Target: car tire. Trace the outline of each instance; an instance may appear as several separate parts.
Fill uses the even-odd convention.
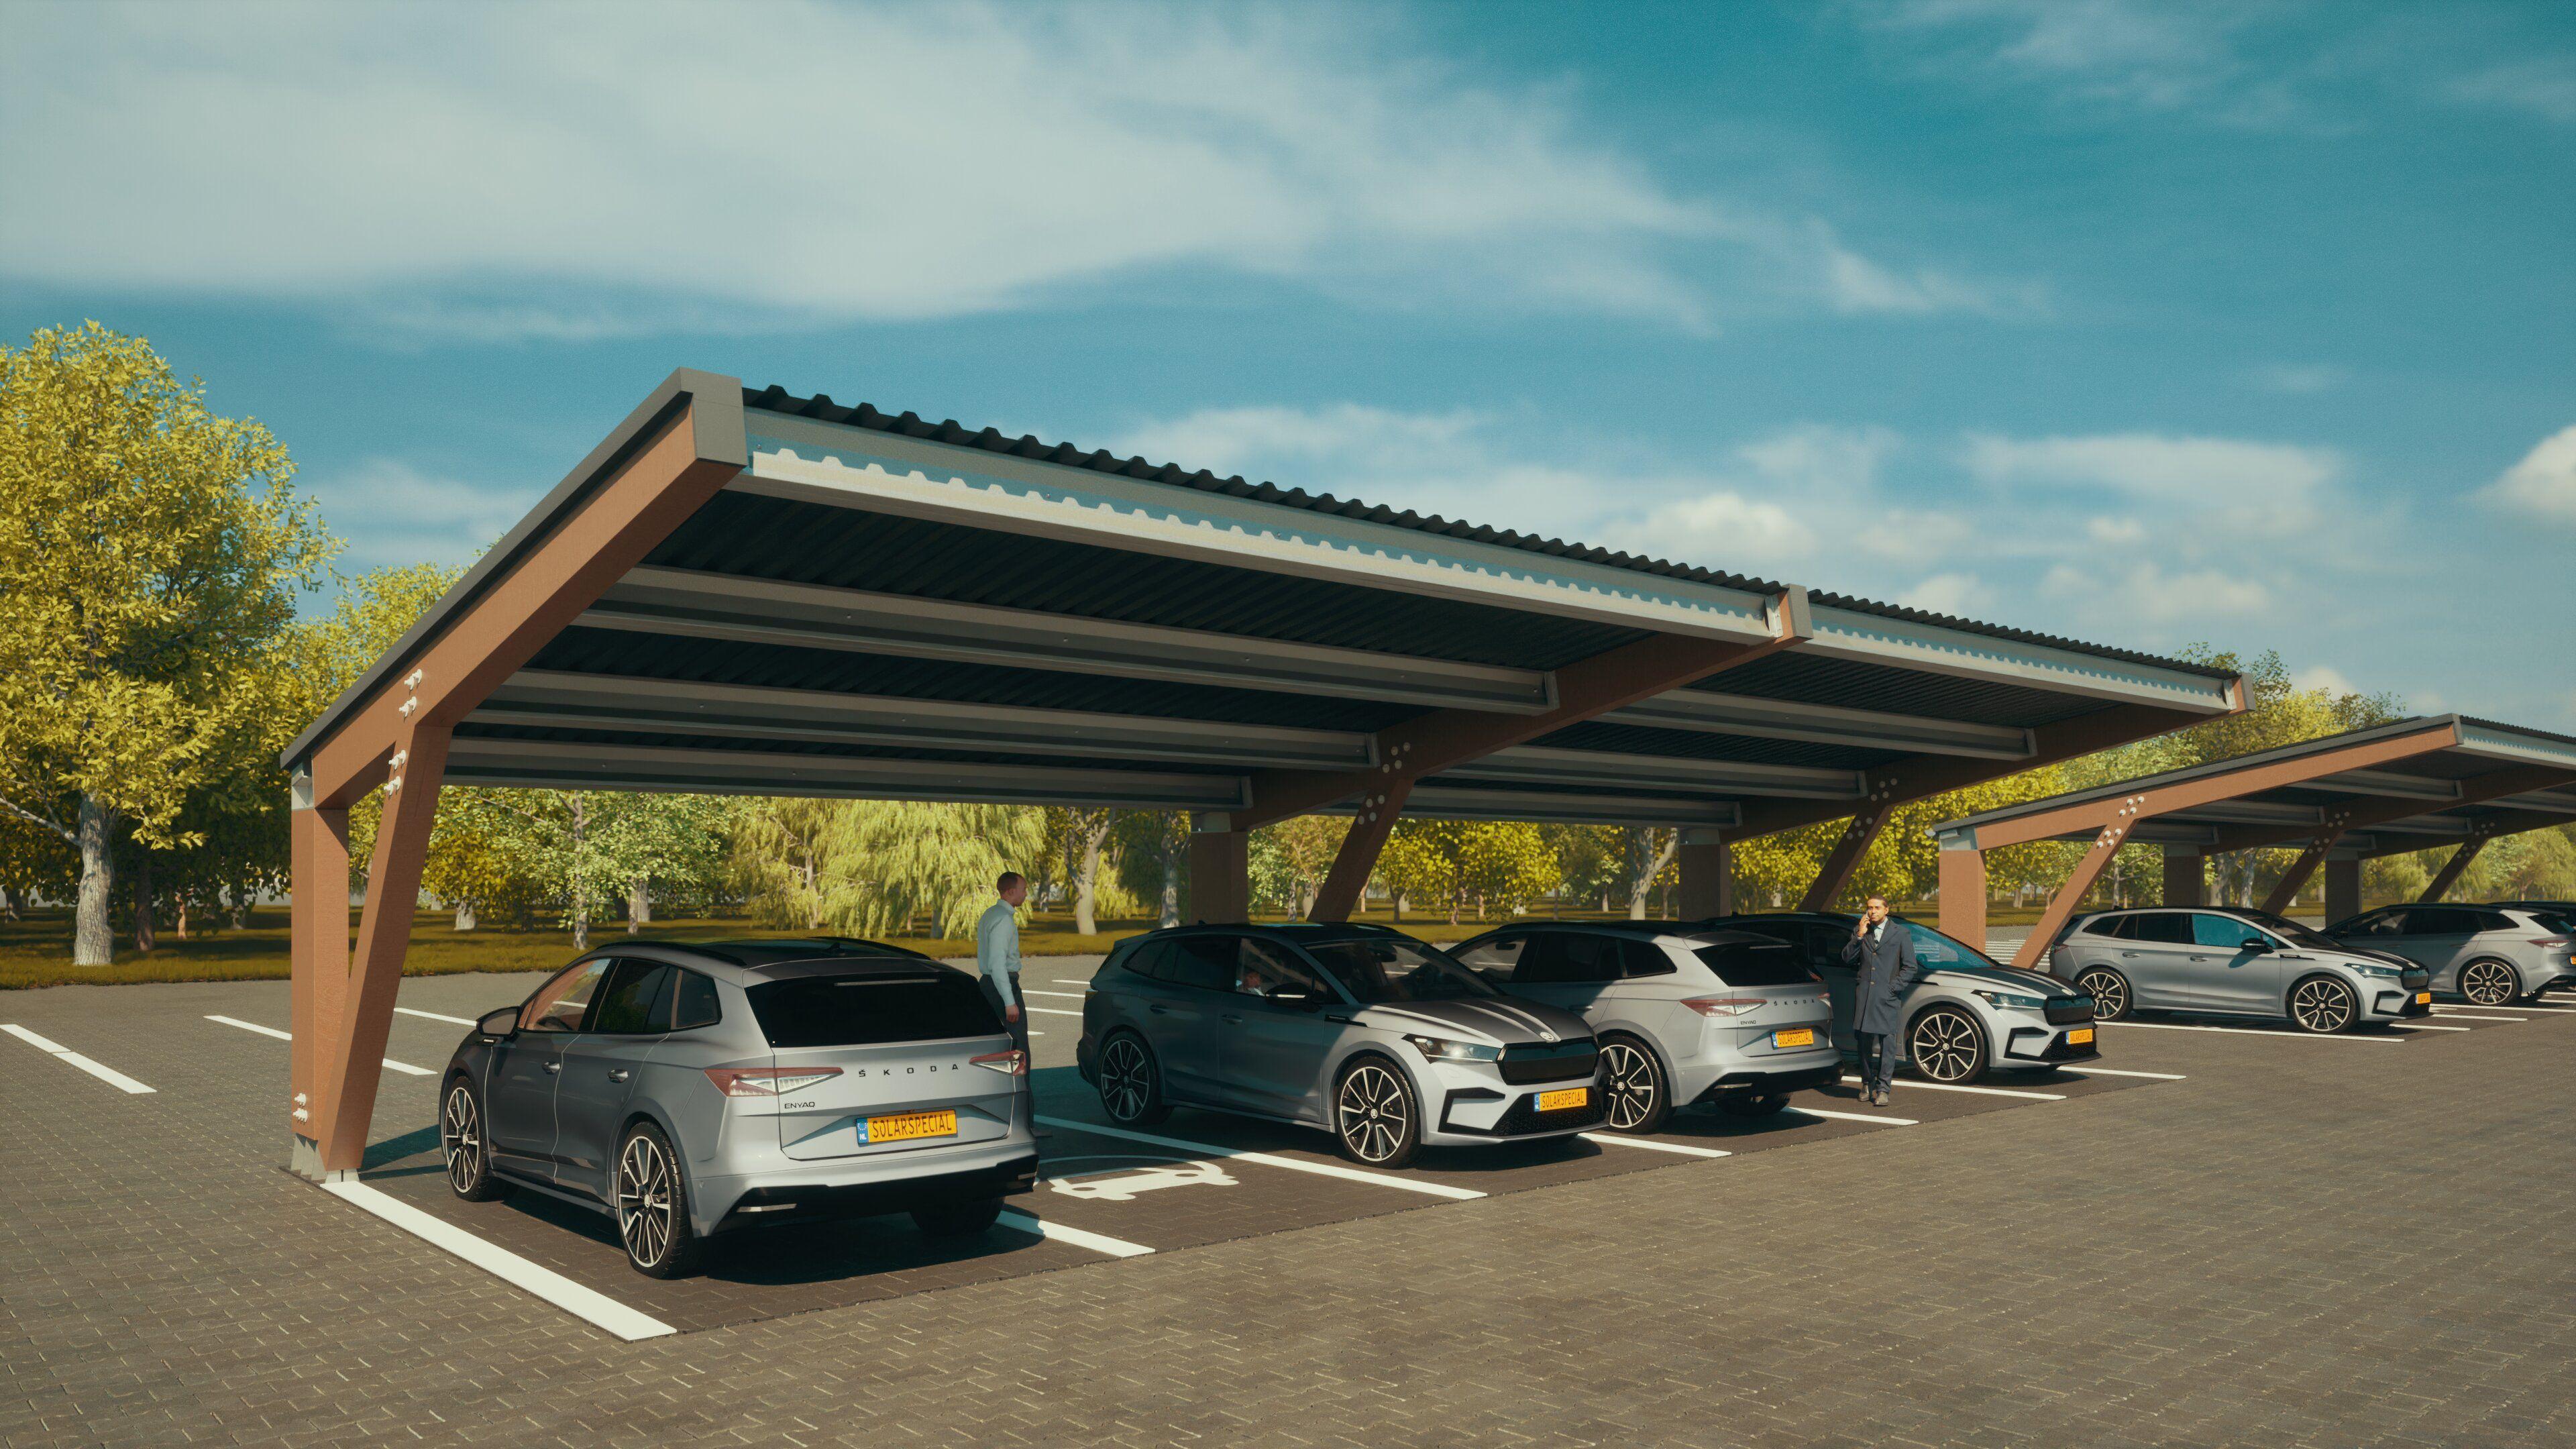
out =
[[[2462,996],[2475,1006],[2492,1007],[2511,1005],[2522,998],[2519,976],[2509,963],[2492,958],[2481,958],[2462,965],[2456,979]]]
[[[704,1245],[691,1225],[687,1187],[681,1159],[659,1127],[650,1122],[638,1122],[622,1136],[612,1173],[612,1207],[631,1268],[649,1277],[670,1280],[693,1272]]]
[[[2358,1020],[2358,996],[2349,985],[2337,978],[2325,975],[2312,975],[2295,982],[2287,996],[2287,1015],[2295,1027],[2311,1034],[2334,1034],[2351,1028]]]
[[[1720,1105],[1721,1112],[1728,1116],[1741,1119],[1756,1119],[1776,1115],[1787,1107],[1789,1100],[1788,1095],[1777,1094],[1762,1096],[1748,1096],[1723,1099]]]
[[[1332,1126],[1338,1150],[1349,1160],[1372,1168],[1400,1168],[1410,1163],[1419,1152],[1421,1132],[1419,1100],[1405,1071],[1386,1058],[1372,1054],[1359,1056],[1345,1066],[1335,1081],[1332,1102]]]
[[[1980,1079],[1987,1073],[1987,1053],[1982,1029],[1968,1012],[1956,1006],[1934,1005],[1916,1016],[1907,1031],[1906,1054],[1917,1075],[1927,1081],[1942,1084],[1970,1083]]]
[[[1615,1032],[1599,1039],[1606,1126],[1623,1133],[1650,1134],[1662,1130],[1672,1111],[1669,1079],[1652,1047],[1638,1038]]]
[[[1101,1050],[1099,1088],[1104,1110],[1115,1124],[1132,1127],[1157,1125],[1168,1118],[1172,1109],[1163,1096],[1159,1065],[1142,1037],[1131,1031],[1122,1031],[1111,1036]]]
[[[2126,1019],[2134,1009],[2134,997],[2129,982],[2119,972],[2107,967],[2096,966],[2085,969],[2077,977],[2074,984],[2091,994],[2095,1003],[2095,1017],[2097,1021],[2116,1021]]]
[[[921,1232],[932,1238],[957,1238],[983,1233],[994,1226],[1004,1205],[1000,1196],[959,1203],[939,1204],[912,1209],[910,1215]]]
[[[491,1170],[488,1141],[480,1097],[469,1079],[461,1075],[450,1078],[442,1100],[440,1127],[441,1144],[449,1185],[455,1196],[469,1202],[492,1202],[508,1195],[509,1185],[496,1179]]]

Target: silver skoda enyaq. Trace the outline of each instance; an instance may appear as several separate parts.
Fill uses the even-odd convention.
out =
[[[2537,999],[2544,991],[2576,979],[2576,920],[2546,903],[2507,903],[2485,905],[2420,903],[2385,906],[2328,927],[2326,933],[2348,948],[2392,954],[2426,967],[2435,994],[2456,994],[2473,1005],[2493,1007]]]
[[[1179,1106],[1209,1108],[1327,1129],[1347,1159],[1373,1167],[1402,1167],[1425,1145],[1487,1144],[1563,1137],[1601,1125],[1603,1111],[1594,1038],[1580,1016],[1511,998],[1436,948],[1387,927],[1312,924],[1281,926],[1201,926],[1158,930],[1120,943],[1098,969],[1085,996],[1077,1064],[1115,1125],[1154,1125]]]
[[[2052,975],[2075,984],[2093,996],[2100,1019],[2115,1022],[2140,1009],[2284,1018],[2302,1030],[2322,1034],[2429,1015],[2430,977],[2423,967],[2398,955],[2357,948],[2269,912],[2230,907],[2175,908],[2135,907],[2090,913],[2072,920],[2055,941],[2047,967]]]
[[[440,1131],[448,1181],[457,1197],[482,1202],[524,1188],[614,1216],[632,1267],[653,1277],[689,1272],[709,1238],[749,1225],[905,1211],[930,1236],[973,1235],[994,1225],[1005,1195],[1029,1192],[1038,1166],[1026,1062],[972,976],[912,951],[869,941],[830,939],[671,944],[623,943],[584,954],[517,1006],[486,1014],[455,1051],[441,1081]]]
[[[1580,1013],[1599,1041],[1608,1125],[1619,1131],[1650,1133],[1660,1130],[1676,1108],[1708,1105],[1742,1118],[1779,1112],[1796,1090],[1834,1085],[1843,1070],[1832,1036],[1827,987],[1789,944],[1772,937],[1668,922],[1602,922],[1531,922],[1504,926],[1451,948],[1451,954],[1511,994]]]

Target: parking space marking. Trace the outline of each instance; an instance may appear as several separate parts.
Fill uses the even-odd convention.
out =
[[[2171,1081],[2188,1080],[2187,1076],[2183,1074],[2104,1068],[2088,1066],[2078,1069],[2065,1069],[2067,1074],[2079,1077],[2112,1076]]]
[[[1048,991],[1035,988],[1023,988],[1023,995],[1058,997],[1081,999],[1085,993],[1079,992],[1070,992]]]
[[[398,1013],[459,1025],[472,1026],[477,1025],[476,1020],[411,1008],[397,1006],[393,1009]]]
[[[2475,1021],[2508,1022],[2526,1022],[2529,1018],[2524,1016],[2479,1014],[2467,1009],[2436,1007],[2435,1011],[2441,1015],[2456,1016],[2464,1020]]]
[[[321,1188],[386,1222],[624,1340],[631,1341],[675,1334],[674,1327],[364,1184],[352,1180],[321,1184]]]
[[[2392,1023],[2392,1029],[2405,1032],[2424,1031],[2466,1032],[2477,1029],[2469,1026],[2446,1026],[2429,1024],[2418,1021],[2407,1023]]]
[[[1003,1209],[998,1220],[1002,1225],[1119,1258],[1129,1258],[1153,1254],[1156,1250],[1146,1246],[1044,1220],[1017,1210]]]
[[[290,1032],[218,1014],[208,1014],[205,1019],[285,1041],[292,1041]],[[436,1074],[431,1070],[389,1058],[382,1058],[382,1065],[387,1069],[414,1076],[431,1076]]]
[[[1024,1009],[1032,1013],[1075,1017],[1079,1017],[1084,1013],[1053,1008],[1044,1008],[1032,1006],[1028,1006]]]
[[[1086,1121],[1041,1115],[1036,1120],[1047,1125],[1142,1142],[1197,1154],[1227,1157],[1251,1163],[1372,1184],[1457,1200],[1485,1198],[1485,1192],[1337,1165],[1296,1159],[1220,1145],[1170,1138]]]
[[[1911,1089],[1950,1091],[1986,1095],[2049,1101],[2065,1100],[2064,1094],[1907,1080],[1890,1085]],[[1862,1079],[1856,1076],[1846,1076],[1841,1079],[1845,1085],[1859,1085]]]
[[[2336,1034],[2319,1034],[2296,1031],[2249,1028],[2233,1028],[2174,1023],[2158,1023],[2120,1021],[2097,1023],[2102,1026],[2141,1029],[2155,1029],[2250,1035],[2274,1039],[2371,1044],[2403,1044],[2403,1038],[2378,1036],[2356,1036]]]
[[[1734,1155],[1729,1151],[1620,1135],[1613,1133],[1586,1132],[1578,1134],[1586,1140],[1599,1143],[1620,1145],[1704,1158],[1725,1158]]]
[[[1919,1125],[1918,1120],[1890,1116],[1844,1112],[1832,1110],[1792,1106],[1781,1110],[1823,1120],[1848,1121],[1891,1126],[1908,1126]]]
[[[153,1094],[156,1089],[20,1026],[13,1024],[0,1024],[0,1031],[17,1037],[44,1052],[129,1094]]]

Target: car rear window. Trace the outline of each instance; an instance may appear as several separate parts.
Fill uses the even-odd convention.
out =
[[[1800,959],[1800,952],[1787,942],[1767,940],[1716,943],[1698,948],[1695,954],[1724,984],[1736,987],[1785,986],[1805,983],[1816,979]]]
[[[856,974],[806,977],[753,985],[746,993],[761,1029],[774,1048],[850,1046],[1003,1034],[1003,1025],[973,979],[954,971],[933,975]]]

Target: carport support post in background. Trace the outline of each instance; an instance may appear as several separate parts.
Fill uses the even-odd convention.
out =
[[[1723,832],[1713,827],[1682,827],[1677,852],[1677,866],[1679,874],[1678,915],[1686,921],[1732,914],[1735,906],[1730,853]]]
[[[290,797],[291,914],[290,955],[291,1103],[292,1167],[306,1176],[321,1176],[320,1128],[313,1109],[319,1078],[318,1044],[335,1036],[348,973],[348,811],[314,804],[309,771],[294,774]]]
[[[2356,854],[2330,856],[2324,865],[2324,912],[2326,923],[2331,925],[2358,914],[2361,909],[2361,857]]]
[[[2456,848],[2418,898],[2421,903],[2437,903],[2450,891],[2466,868],[2480,853],[2487,842],[2483,835],[2474,835]]]
[[[2286,913],[2295,898],[2342,836],[2341,830],[2330,830],[2316,837],[2292,864],[2262,903],[2262,909],[2276,915]]]
[[[1958,844],[1944,838],[1938,854],[1938,921],[1941,932],[1982,952],[1987,936],[1988,874],[1984,853],[1975,847],[1972,836]]]
[[[1188,862],[1190,871],[1191,915],[1202,924],[1239,924],[1249,922],[1248,833],[1235,829],[1231,817],[1224,813],[1202,812],[1192,815]]]
[[[1892,787],[1884,783],[1874,783],[1871,801],[1850,818],[1796,909],[1803,912],[1829,911],[1870,846],[1875,842],[1893,810],[1887,799]]]
[[[2199,906],[2206,903],[2207,857],[2199,846],[2164,846],[2162,904],[2168,906]]]

